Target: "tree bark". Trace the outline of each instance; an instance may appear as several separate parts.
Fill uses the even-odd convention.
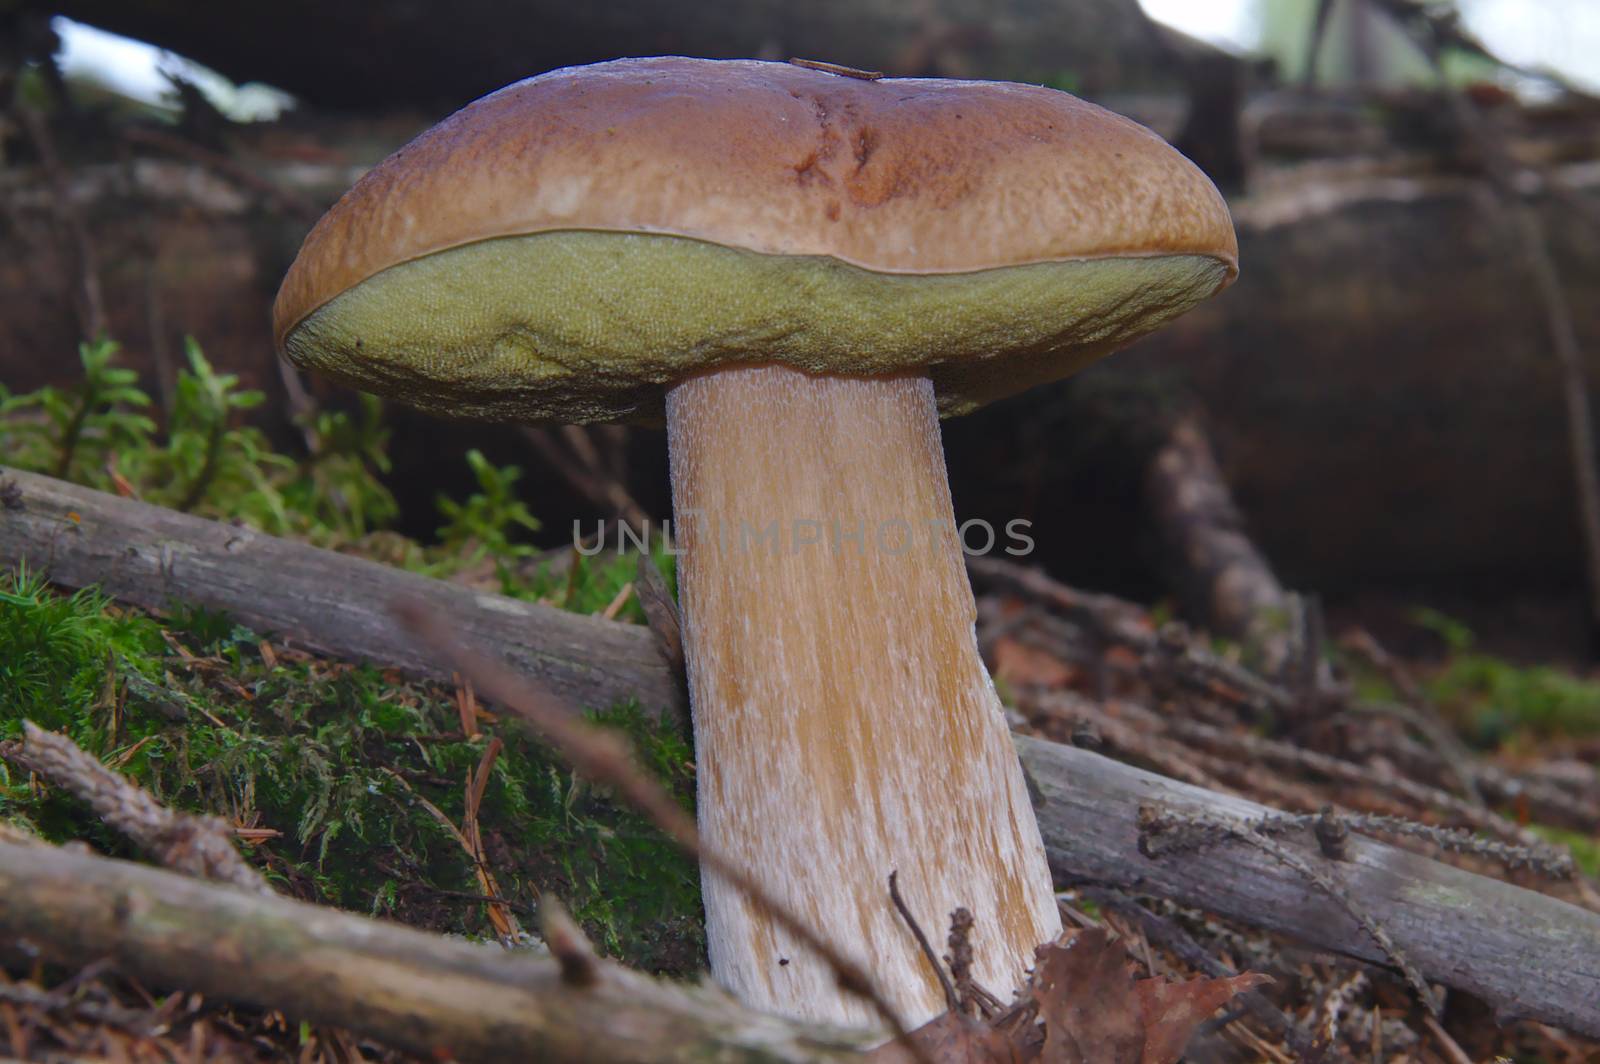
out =
[[[1600,915],[1548,896],[1444,864],[1355,834],[1348,841],[1348,861],[1333,861],[1321,856],[1314,841],[1279,840],[1338,884],[1354,904],[1375,919],[1428,980],[1468,992],[1491,1006],[1498,1020],[1533,1019],[1600,1038]],[[1032,738],[1017,737],[1018,750],[1036,788],[1033,799],[1057,881],[1107,884],[1197,907],[1336,953],[1383,965],[1389,960],[1339,905],[1271,856],[1255,848],[1224,844],[1194,853],[1151,860],[1140,855],[1138,818],[1141,805],[1245,820],[1273,812],[1265,806],[1170,779],[1085,751]]]
[[[448,671],[419,650],[392,619],[392,603],[412,600],[453,625],[460,640],[536,679],[572,705],[602,708],[630,698],[653,710],[686,711],[678,679],[644,627],[620,624],[473,590],[362,559],[149,505],[33,474],[5,473],[20,489],[20,508],[0,510],[0,566],[26,565],[57,583],[74,588],[95,585],[117,600],[159,611],[176,599],[223,611],[260,633],[330,656],[367,660],[413,674],[448,680]]]

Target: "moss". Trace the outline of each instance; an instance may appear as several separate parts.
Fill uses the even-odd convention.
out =
[[[117,609],[95,592],[58,595],[27,575],[0,577],[0,737],[16,738],[23,717],[61,731],[180,809],[213,811],[243,825],[282,832],[252,849],[252,858],[285,892],[314,901],[391,916],[427,928],[473,935],[490,934],[471,860],[423,800],[460,824],[467,779],[481,759],[487,738],[464,740],[451,692],[375,670],[267,649],[256,635],[215,613],[181,609],[165,620]],[[575,778],[539,743],[502,731],[507,747],[495,763],[478,821],[504,896],[526,916],[541,890],[560,895],[605,952],[652,971],[686,975],[702,967],[703,941],[696,869],[665,838],[603,791]],[[0,766],[0,814],[57,841],[81,837],[114,854],[127,850],[75,801]],[[634,738],[643,763],[687,803],[692,795],[693,767],[686,737],[630,704],[590,714]]]
[[[1474,649],[1474,636],[1464,625],[1435,611],[1421,609],[1416,615],[1417,622],[1437,633],[1452,651],[1446,664],[1424,679],[1425,694],[1455,719],[1471,740],[1484,745],[1502,744],[1521,734],[1537,738],[1592,735],[1600,731],[1600,681],[1579,677],[1550,665],[1518,666]]]
[[[279,833],[253,845],[252,857],[282,890],[304,899],[388,916],[431,929],[479,936],[491,933],[473,863],[445,821],[462,824],[466,781],[481,761],[489,738],[463,739],[452,692],[378,670],[276,650],[222,614],[175,604],[162,618],[117,607],[93,589],[63,595],[21,570],[0,575],[0,739],[17,738],[23,718],[66,734],[179,809],[214,812],[242,825]],[[469,455],[470,490],[462,499],[442,501],[440,542],[426,546],[383,530],[396,509],[376,477],[388,469],[379,405],[365,399],[357,415],[321,413],[305,423],[315,448],[300,458],[272,452],[260,431],[235,423],[261,397],[211,369],[192,342],[173,411],[160,426],[144,414],[153,407],[107,341],[81,348],[82,378],[75,386],[13,396],[0,389],[0,451],[16,466],[137,494],[439,576],[490,573],[504,593],[593,614],[608,607],[634,575],[634,558],[578,558],[569,566],[539,565],[524,535],[538,524],[517,493],[518,472]],[[504,895],[525,922],[543,890],[559,895],[605,952],[652,971],[685,975],[704,967],[697,868],[642,819],[570,774],[548,748],[501,728],[506,747],[496,760],[478,817],[490,867]],[[108,853],[127,849],[72,798],[17,774],[0,760],[0,814],[58,842],[82,837]],[[687,804],[694,791],[688,738],[629,704],[591,714],[631,735],[644,762]],[[616,613],[621,620],[644,620],[635,600]]]

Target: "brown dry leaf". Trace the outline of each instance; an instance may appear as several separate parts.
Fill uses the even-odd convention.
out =
[[[1198,978],[1175,983],[1158,977],[1135,982],[1124,946],[1099,927],[1078,932],[1067,944],[1040,947],[1033,992],[1045,1025],[1045,1041],[1039,1064],[1176,1064],[1199,1026],[1232,997],[1270,980],[1264,975],[1246,974],[1224,979]]]
[[[1081,931],[1064,944],[1050,944],[1039,948],[1032,992],[1045,1026],[1045,1038],[1040,1064],[1139,1064],[1143,1045],[1141,1010],[1123,946],[1111,940],[1104,928],[1091,928]]]
[[[1267,975],[1247,973],[1233,977],[1212,979],[1199,978],[1174,983],[1160,978],[1143,979],[1137,985],[1144,1035],[1140,1064],[1175,1064],[1182,1056],[1195,1031],[1219,1008],[1233,997],[1272,980]]]
[[[936,1064],[1177,1064],[1198,1027],[1233,996],[1271,980],[1264,975],[1247,974],[1221,979],[1198,978],[1176,983],[1160,978],[1136,980],[1124,945],[1099,927],[1079,931],[1061,941],[1040,947],[1030,992],[1043,1026],[1043,1045],[1039,1043],[1039,1028],[1030,1022],[1010,1036],[972,1018],[948,1011],[915,1031],[909,1036],[923,1058]],[[912,1064],[919,1055],[903,1043],[889,1043],[866,1055],[870,1064]]]
[[[945,1012],[911,1033],[910,1040],[920,1049],[923,1058],[937,1064],[1021,1064],[1023,1058],[1007,1036],[981,1022],[953,1012]],[[866,1054],[865,1060],[873,1064],[911,1064],[918,1059],[913,1051],[901,1043],[891,1042]]]

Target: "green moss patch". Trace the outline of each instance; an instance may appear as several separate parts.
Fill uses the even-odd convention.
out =
[[[0,737],[16,738],[23,718],[64,733],[177,808],[218,813],[238,825],[277,833],[248,846],[251,857],[284,893],[441,931],[492,935],[472,861],[439,816],[461,825],[467,782],[496,731],[507,743],[494,765],[478,819],[492,871],[514,913],[529,924],[541,890],[560,896],[604,951],[649,970],[686,976],[702,967],[703,941],[696,867],[662,836],[605,791],[572,776],[551,750],[492,723],[478,739],[464,739],[453,693],[379,671],[277,650],[218,614],[180,610],[165,620],[118,609],[93,592],[58,595],[27,575],[0,576]],[[111,853],[128,852],[72,797],[0,763],[0,815],[56,841],[82,838]],[[628,704],[591,713],[592,718],[629,733],[645,765],[688,804],[694,790],[691,752],[685,736]]]

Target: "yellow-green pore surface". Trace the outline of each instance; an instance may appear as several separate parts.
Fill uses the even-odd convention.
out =
[[[582,230],[546,232],[487,240],[440,251],[381,271],[317,309],[286,336],[286,352],[298,364],[442,415],[540,422],[661,421],[665,388],[689,374],[736,364],[775,362],[813,373],[853,376],[929,371],[944,415],[959,414],[1041,382],[1063,377],[1173,318],[1219,290],[1229,276],[1227,263],[1205,255],[1103,258],[1011,266],[969,273],[912,275],[872,272],[831,258],[764,254],[678,236]]]

